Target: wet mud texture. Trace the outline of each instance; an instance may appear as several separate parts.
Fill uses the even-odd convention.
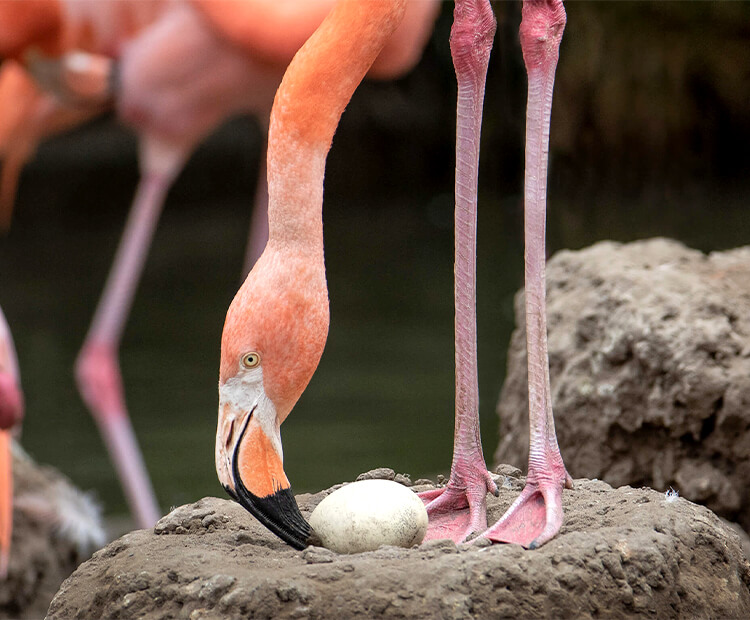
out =
[[[549,261],[547,275],[547,305],[552,397],[559,443],[567,468],[573,477],[601,478],[614,486],[627,484],[665,490],[673,486],[683,497],[710,507],[716,513],[750,531],[750,246],[707,255],[670,240],[655,239],[623,245],[606,241],[580,251],[560,251]],[[508,372],[499,403],[500,441],[494,460],[525,467],[528,453],[528,420],[525,330],[522,326],[513,333],[508,359]],[[516,325],[522,325],[523,296],[516,298]]]
[[[239,506],[231,501],[209,497],[174,510],[150,530],[134,531],[96,553],[65,582],[50,607],[48,618],[359,618],[602,617],[750,617],[750,567],[740,551],[738,538],[709,510],[680,498],[667,503],[664,493],[626,487],[614,490],[602,481],[577,480],[575,489],[564,493],[566,521],[559,536],[539,550],[527,551],[516,545],[460,546],[448,541],[434,541],[412,549],[385,547],[376,551],[346,556],[313,546],[298,552],[280,542]],[[517,469],[507,466],[500,468],[500,498],[489,497],[489,519],[496,519],[524,484]],[[329,491],[297,496],[302,512],[307,516]],[[415,490],[428,488],[419,480]]]
[[[14,518],[10,557],[7,578],[0,581],[0,618],[42,618],[46,612],[50,602],[65,578],[69,576],[81,562],[90,557],[92,551],[104,543],[104,533],[101,527],[99,511],[92,500],[76,489],[68,479],[51,467],[39,465],[15,445],[13,455],[14,497]]]

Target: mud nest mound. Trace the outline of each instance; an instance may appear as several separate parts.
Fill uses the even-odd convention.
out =
[[[650,489],[616,488],[595,480],[577,480],[574,490],[564,492],[566,519],[560,535],[538,550],[527,551],[516,545],[459,545],[437,540],[412,549],[385,547],[373,552],[345,556],[315,546],[297,552],[276,539],[235,502],[209,497],[174,510],[150,530],[133,531],[98,552],[65,582],[49,608],[48,618],[273,618],[392,617],[396,618],[547,617],[624,617],[639,613],[661,617],[750,617],[750,566],[742,554],[737,536],[706,508]],[[524,485],[518,469],[507,466],[499,468],[500,498],[489,497],[489,520],[497,519]],[[305,517],[331,490],[296,497]],[[414,490],[432,488],[422,484]]]
[[[750,246],[707,255],[670,240],[655,239],[625,244],[602,242],[580,251],[560,251],[549,262],[547,273],[547,298],[551,385],[558,439],[567,468],[574,477],[600,478],[615,486],[627,484],[665,490],[672,486],[688,499],[707,505],[713,511],[750,531]],[[519,292],[516,301],[517,330],[513,334],[508,359],[508,371],[498,407],[501,439],[494,461],[525,465],[528,453],[527,381],[523,297]]]

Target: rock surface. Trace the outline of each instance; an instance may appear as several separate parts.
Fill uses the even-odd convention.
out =
[[[667,502],[664,494],[647,489],[613,489],[602,481],[577,480],[575,489],[564,493],[566,521],[559,536],[537,551],[526,551],[517,545],[457,546],[449,541],[433,541],[412,549],[388,547],[362,554],[340,555],[314,546],[298,552],[278,541],[236,503],[211,497],[179,508],[163,518],[154,529],[131,532],[97,553],[66,581],[50,606],[47,618],[322,618],[383,617],[416,618],[522,617],[629,617],[637,613],[657,617],[750,617],[750,566],[740,550],[737,536],[708,510],[682,499]],[[489,497],[489,518],[496,519],[524,485],[515,467],[500,468],[500,498]],[[331,491],[297,497],[305,517]]]
[[[99,510],[90,498],[76,489],[68,479],[51,467],[36,464],[20,447],[14,444],[13,450],[14,506],[12,539],[7,579],[0,580],[0,618],[39,618],[43,616],[63,580],[67,577],[105,541]]]
[[[578,252],[561,251],[549,261],[547,275],[549,337],[552,395],[559,443],[568,471],[575,477],[601,478],[614,486],[628,484],[665,490],[672,487],[689,500],[705,504],[718,514],[750,530],[750,247],[705,255],[673,241],[656,239],[623,245],[605,241]],[[528,423],[525,330],[522,326],[513,333],[508,360],[508,371],[498,407],[501,440],[494,460],[525,467],[528,451]],[[517,295],[516,324],[521,325],[523,296]]]

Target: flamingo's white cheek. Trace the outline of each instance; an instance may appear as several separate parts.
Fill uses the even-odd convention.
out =
[[[408,488],[396,482],[384,480],[365,480],[346,485],[325,498],[315,509],[309,518],[309,523],[325,547],[338,553],[356,553],[375,550],[384,544],[409,548],[422,542],[427,530],[428,520],[426,509],[417,495]]]

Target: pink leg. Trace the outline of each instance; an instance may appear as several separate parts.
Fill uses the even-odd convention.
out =
[[[525,282],[529,399],[530,449],[527,483],[521,494],[500,520],[482,536],[494,541],[518,543],[528,548],[536,548],[554,537],[562,526],[563,516],[561,499],[563,487],[572,488],[572,480],[566,470],[557,444],[551,403],[545,303],[545,228],[547,161],[554,75],[559,53],[559,46],[566,20],[562,0],[525,0],[521,28],[521,43],[528,76],[525,194],[525,237],[526,249]]]
[[[161,514],[127,413],[119,364],[117,357],[122,332],[166,194],[173,178],[173,170],[179,170],[183,159],[175,155],[173,162],[169,152],[146,140],[142,154],[143,174],[115,260],[89,332],[76,363],[76,377],[81,395],[95,418],[115,465],[131,509],[140,527],[152,527]]]
[[[455,335],[456,357],[456,410],[453,459],[449,481],[446,488],[420,494],[427,507],[430,523],[426,539],[450,538],[457,542],[463,540],[471,533],[486,529],[486,492],[497,494],[497,487],[487,470],[481,446],[478,407],[477,347],[475,299],[476,279],[476,222],[479,149],[485,81],[496,23],[488,0],[458,0],[455,5],[454,20],[451,36],[451,49],[458,82],[455,230]]]

